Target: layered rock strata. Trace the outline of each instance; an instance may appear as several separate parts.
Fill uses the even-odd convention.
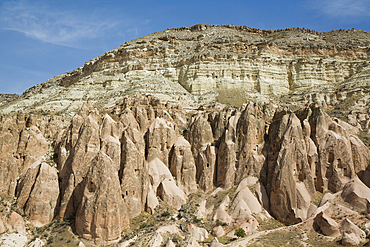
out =
[[[223,102],[229,102],[227,96],[233,98],[233,93],[264,101],[282,95],[293,94],[294,101],[300,100],[305,103],[319,102],[333,105],[347,97],[352,93],[358,91],[356,85],[361,85],[365,93],[369,91],[368,77],[369,73],[369,33],[359,30],[337,30],[322,33],[306,29],[292,28],[281,30],[262,30],[249,28],[244,26],[222,25],[194,25],[196,26],[170,29],[127,42],[119,47],[91,60],[75,70],[55,77],[26,91],[21,97],[5,97],[0,109],[4,113],[14,112],[20,109],[28,111],[32,109],[53,112],[76,112],[85,100],[89,99],[99,106],[108,106],[119,102],[126,95],[140,92],[154,94],[160,97],[180,101],[187,104],[196,104],[197,100],[205,102],[214,100],[217,94],[226,96],[217,99]],[[197,97],[210,92],[207,98]],[[343,89],[338,93],[337,88]]]

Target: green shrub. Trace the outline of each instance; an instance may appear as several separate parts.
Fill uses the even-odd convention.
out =
[[[225,223],[219,220],[217,220],[216,223],[216,225],[221,226],[227,226],[227,223]]]
[[[170,216],[170,213],[167,211],[163,212],[161,215],[162,217],[166,217]]]
[[[147,223],[144,223],[140,225],[140,229],[142,229],[146,227],[147,227]]]
[[[235,231],[235,236],[240,237],[242,238],[246,236],[246,234],[243,228],[237,228]]]
[[[47,244],[49,244],[53,243],[53,236],[50,236],[47,241]]]

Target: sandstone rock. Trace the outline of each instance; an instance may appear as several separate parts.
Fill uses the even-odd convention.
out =
[[[370,188],[365,185],[357,176],[353,180],[345,185],[341,194],[341,196],[344,200],[359,210],[368,212],[370,208]]]
[[[171,151],[170,156],[170,160],[169,165],[171,173],[175,177],[177,181],[178,187],[184,191],[184,193],[188,195],[197,191],[196,176],[196,171],[195,162],[192,154],[191,147],[188,141],[186,141],[181,135],[176,141]]]
[[[266,190],[263,184],[261,183],[256,183],[254,189],[255,187],[255,191],[256,197],[261,205],[262,205],[265,210],[269,211],[269,198]]]
[[[158,200],[154,191],[151,189],[148,194],[147,196],[146,203],[146,209],[145,207],[146,212],[151,213],[149,214],[154,214],[155,210],[155,209],[159,204]]]
[[[342,243],[345,245],[356,245],[360,242],[361,242],[365,241],[366,237],[366,233],[354,224],[348,219],[346,217],[340,224],[340,231],[343,235]]]
[[[116,122],[107,114],[103,117],[102,123],[100,129],[101,148],[100,149],[110,157],[114,162],[116,164],[117,170],[120,168],[121,144],[119,140],[121,136],[120,125]]]
[[[228,205],[230,201],[230,199],[227,195],[223,200],[219,207],[216,209],[212,218],[213,221],[217,221],[218,220],[224,223],[230,224],[233,220],[230,216],[226,211]]]
[[[206,146],[212,143],[214,139],[213,138],[212,128],[211,127],[209,123],[203,115],[199,114],[200,115],[195,116],[190,124],[190,125],[185,135],[185,137],[189,142],[191,144],[193,153],[196,158],[198,155],[199,150],[203,150],[207,147]]]
[[[213,135],[215,140],[219,140],[224,132],[225,130],[228,117],[226,112],[222,111],[220,112],[212,112],[212,113],[208,115],[208,120],[210,123],[212,129]]]
[[[248,220],[249,219],[251,214],[254,213],[259,214],[262,210],[261,205],[258,201],[256,197],[252,194],[248,187],[245,187],[239,191],[233,202],[231,206],[231,208],[233,211],[233,215],[235,215],[235,217],[240,217],[242,216],[244,220]],[[239,218],[234,218],[237,219]]]
[[[25,213],[34,226],[39,227],[43,226],[51,222],[54,218],[54,214],[59,194],[59,187],[57,170],[45,163],[38,164],[34,163],[21,177],[17,189],[17,198],[18,196],[17,206],[24,208]]]
[[[167,167],[168,165],[168,159],[169,153],[173,145],[177,138],[177,134],[175,131],[175,126],[173,123],[160,118],[156,118],[152,123],[149,128],[146,134],[147,156],[147,160],[150,161],[158,157]]]
[[[348,233],[344,232],[342,238],[342,242],[341,240],[342,245],[347,246],[357,246],[360,242],[359,240],[354,233]]]
[[[211,235],[215,237],[220,237],[225,235],[225,232],[223,228],[221,227],[223,226],[215,226],[212,228]]]
[[[165,180],[160,183],[157,193],[159,195],[161,199],[169,205],[178,210],[181,208],[181,205],[186,203],[187,197],[185,193],[179,188],[177,187],[175,182],[172,180]]]
[[[124,203],[126,204],[127,212],[130,218],[132,218],[140,214],[141,210],[144,210],[149,186],[149,177],[147,169],[144,162],[144,149],[140,150],[141,146],[140,144],[144,141],[137,136],[136,144],[132,142],[127,131],[125,131],[122,138],[122,142],[121,167],[119,171],[119,176],[121,184],[121,188],[123,195]],[[151,202],[149,203],[150,207],[154,206],[155,202],[150,196]],[[137,133],[137,131],[132,130],[133,133]]]
[[[176,226],[178,225],[174,224],[172,225],[163,226],[159,228],[158,228],[156,232],[160,233],[179,234],[180,234],[180,229]]]
[[[223,141],[220,145],[217,155],[217,159],[216,180],[216,185],[219,186],[223,187],[225,189],[229,189],[234,185],[236,168],[235,165],[236,162],[235,143],[231,142],[232,141],[225,142]]]
[[[125,108],[120,114],[119,119],[119,121],[123,124],[124,128],[134,129],[141,130],[140,127],[140,126],[136,120],[135,117],[132,112],[129,108]],[[144,129],[142,132],[143,132],[146,130]]]
[[[0,215],[0,234],[4,233],[5,231],[6,233],[6,228],[4,223],[2,215]]]
[[[58,213],[58,217],[68,217],[76,212],[77,208],[81,201],[83,191],[79,185],[85,177],[89,169],[91,161],[95,158],[100,149],[100,137],[99,118],[98,111],[93,107],[91,103],[84,103],[81,108],[78,114],[73,117],[70,127],[64,134],[60,141],[56,146],[59,161],[58,162],[59,178],[61,181],[60,190],[61,198]]]
[[[350,139],[352,154],[353,163],[355,172],[363,181],[366,181],[366,177],[364,173],[365,171],[368,167],[370,163],[370,151],[368,147],[356,136],[350,136],[349,140]]]
[[[235,115],[229,117],[225,132],[223,133],[225,134],[221,138],[227,142],[231,141],[232,142],[237,142],[237,125],[239,121],[240,115],[241,117],[241,112],[236,112]]]
[[[161,246],[161,245],[163,241],[163,236],[162,238],[161,234],[157,233],[155,233],[152,238],[151,238],[149,242],[149,246],[153,247],[157,247]]]
[[[236,145],[236,149],[238,150],[236,170],[236,183],[239,183],[245,175],[249,175],[260,174],[263,165],[265,160],[264,156],[262,155],[262,151],[264,146],[265,126],[265,117],[263,113],[258,106],[251,103],[249,103],[244,110],[241,115],[238,121],[236,128],[236,138],[237,136]]]
[[[258,178],[253,176],[249,176],[245,178],[239,183],[239,184],[235,191],[235,193],[237,193],[246,187],[253,186],[253,185],[257,185],[258,179]]]
[[[165,247],[175,247],[175,244],[171,241],[173,240],[169,239],[166,244]]]
[[[315,217],[314,222],[314,227],[316,227],[327,236],[334,237],[334,238],[340,236],[339,226],[336,222],[323,212],[321,212]]]
[[[79,242],[78,247],[85,247],[85,245],[81,242]]]
[[[320,157],[319,164],[316,174],[316,189],[322,192],[328,189],[334,192],[340,191],[343,187],[355,174],[352,158],[351,146],[346,129],[339,125],[338,121],[333,121],[328,115],[318,108],[313,108],[313,114],[310,119],[310,123],[312,127],[312,132],[311,136],[317,147],[319,156]]]
[[[0,189],[1,193],[4,193],[9,195],[10,196],[14,196],[16,188],[18,172],[18,166],[17,161],[14,157],[10,156],[9,156],[4,159],[0,159]],[[0,152],[1,154],[1,149]]]
[[[202,200],[199,204],[199,206],[197,210],[197,214],[196,215],[198,219],[204,218],[203,219],[207,218],[207,215],[211,214],[213,210],[213,204],[210,208],[206,208],[206,204],[207,202],[206,200]]]
[[[120,189],[119,178],[112,159],[102,152],[99,152],[92,162],[89,170],[83,182],[83,198],[76,215],[76,232],[85,238],[89,239],[93,239],[98,242],[107,242],[120,239],[122,230],[127,227],[129,223],[127,217],[122,197],[122,193]]]
[[[197,164],[196,171],[196,179],[198,182],[199,186],[204,192],[208,192],[212,190],[213,188],[213,181],[215,168],[216,160],[216,152],[215,147],[208,145],[206,149],[203,151],[199,152],[196,164]]]
[[[304,138],[300,121],[295,115],[284,110],[276,111],[272,124],[269,129],[269,142],[270,144],[268,158],[268,179],[267,187],[270,194],[270,210],[278,219],[286,224],[301,222],[306,219],[310,203],[310,197],[316,197],[314,181],[307,159],[307,153]]]
[[[16,121],[12,118],[2,116],[0,123],[2,128],[0,128],[0,192],[7,194],[10,196],[14,196],[16,185],[16,179],[18,175],[18,168],[17,159],[14,157],[16,153],[19,139],[19,134],[17,128],[15,128],[17,125]]]
[[[188,225],[188,229],[189,233],[193,239],[194,238],[197,241],[203,241],[208,238],[208,233],[206,229],[198,227],[190,223]]]
[[[21,173],[42,156],[46,154],[48,150],[48,145],[47,141],[43,136],[40,130],[35,126],[31,126],[33,127],[23,129],[20,134],[17,151],[17,155],[20,159],[20,165],[19,170]]]
[[[250,218],[252,213],[245,201],[239,199],[237,203],[235,200],[235,205],[234,205],[232,214],[231,215],[232,219],[237,223],[240,223],[246,221]]]
[[[194,238],[190,236],[189,238],[185,240],[186,242],[186,247],[200,247],[200,246],[195,238]]]
[[[22,234],[24,234],[26,233],[25,222],[21,216],[17,213],[16,212],[12,212],[8,218],[7,220],[7,224],[6,224],[9,231],[9,232],[13,233],[14,232]]]
[[[210,247],[220,247],[225,246],[223,244],[219,243],[218,239],[216,238],[214,238],[211,242],[211,243]]]
[[[161,182],[165,180],[173,181],[172,175],[168,168],[160,159],[156,158],[155,157],[148,165],[148,172],[151,184],[155,193],[157,192],[157,189]]]
[[[245,222],[240,225],[240,227],[244,229],[244,230],[248,235],[248,233],[251,234],[255,233],[257,228],[258,228],[259,224],[257,220],[253,217],[250,218]]]
[[[140,130],[143,132],[147,131],[147,130],[149,126],[149,121],[147,111],[144,107],[140,106],[136,106],[133,108],[133,112],[138,123],[140,127]]]

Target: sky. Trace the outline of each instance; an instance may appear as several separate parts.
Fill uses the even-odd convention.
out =
[[[75,69],[81,66],[86,62],[133,39],[155,32],[175,27],[190,26],[197,24],[222,24],[245,25],[253,28],[268,29],[281,29],[291,27],[303,27],[319,31],[328,31],[341,28],[346,29],[354,28],[370,31],[370,0],[288,0],[284,1],[270,0],[249,1],[192,0],[181,1],[153,0],[52,0],[41,0],[37,1],[25,0],[4,1],[0,0],[0,93],[14,93],[21,94],[29,88],[55,76]]]

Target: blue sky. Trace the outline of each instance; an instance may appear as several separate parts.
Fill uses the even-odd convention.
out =
[[[21,93],[30,87],[58,75],[78,68],[91,59],[117,47],[127,41],[158,31],[173,27],[190,26],[200,23],[209,24],[227,24],[242,25],[264,29],[274,29],[292,27],[303,27],[320,31],[328,31],[341,28],[352,28],[370,31],[370,0],[295,0],[279,1],[273,0],[247,1],[189,0],[185,1],[123,0],[80,0],[30,1],[26,0],[0,1],[0,93]]]

